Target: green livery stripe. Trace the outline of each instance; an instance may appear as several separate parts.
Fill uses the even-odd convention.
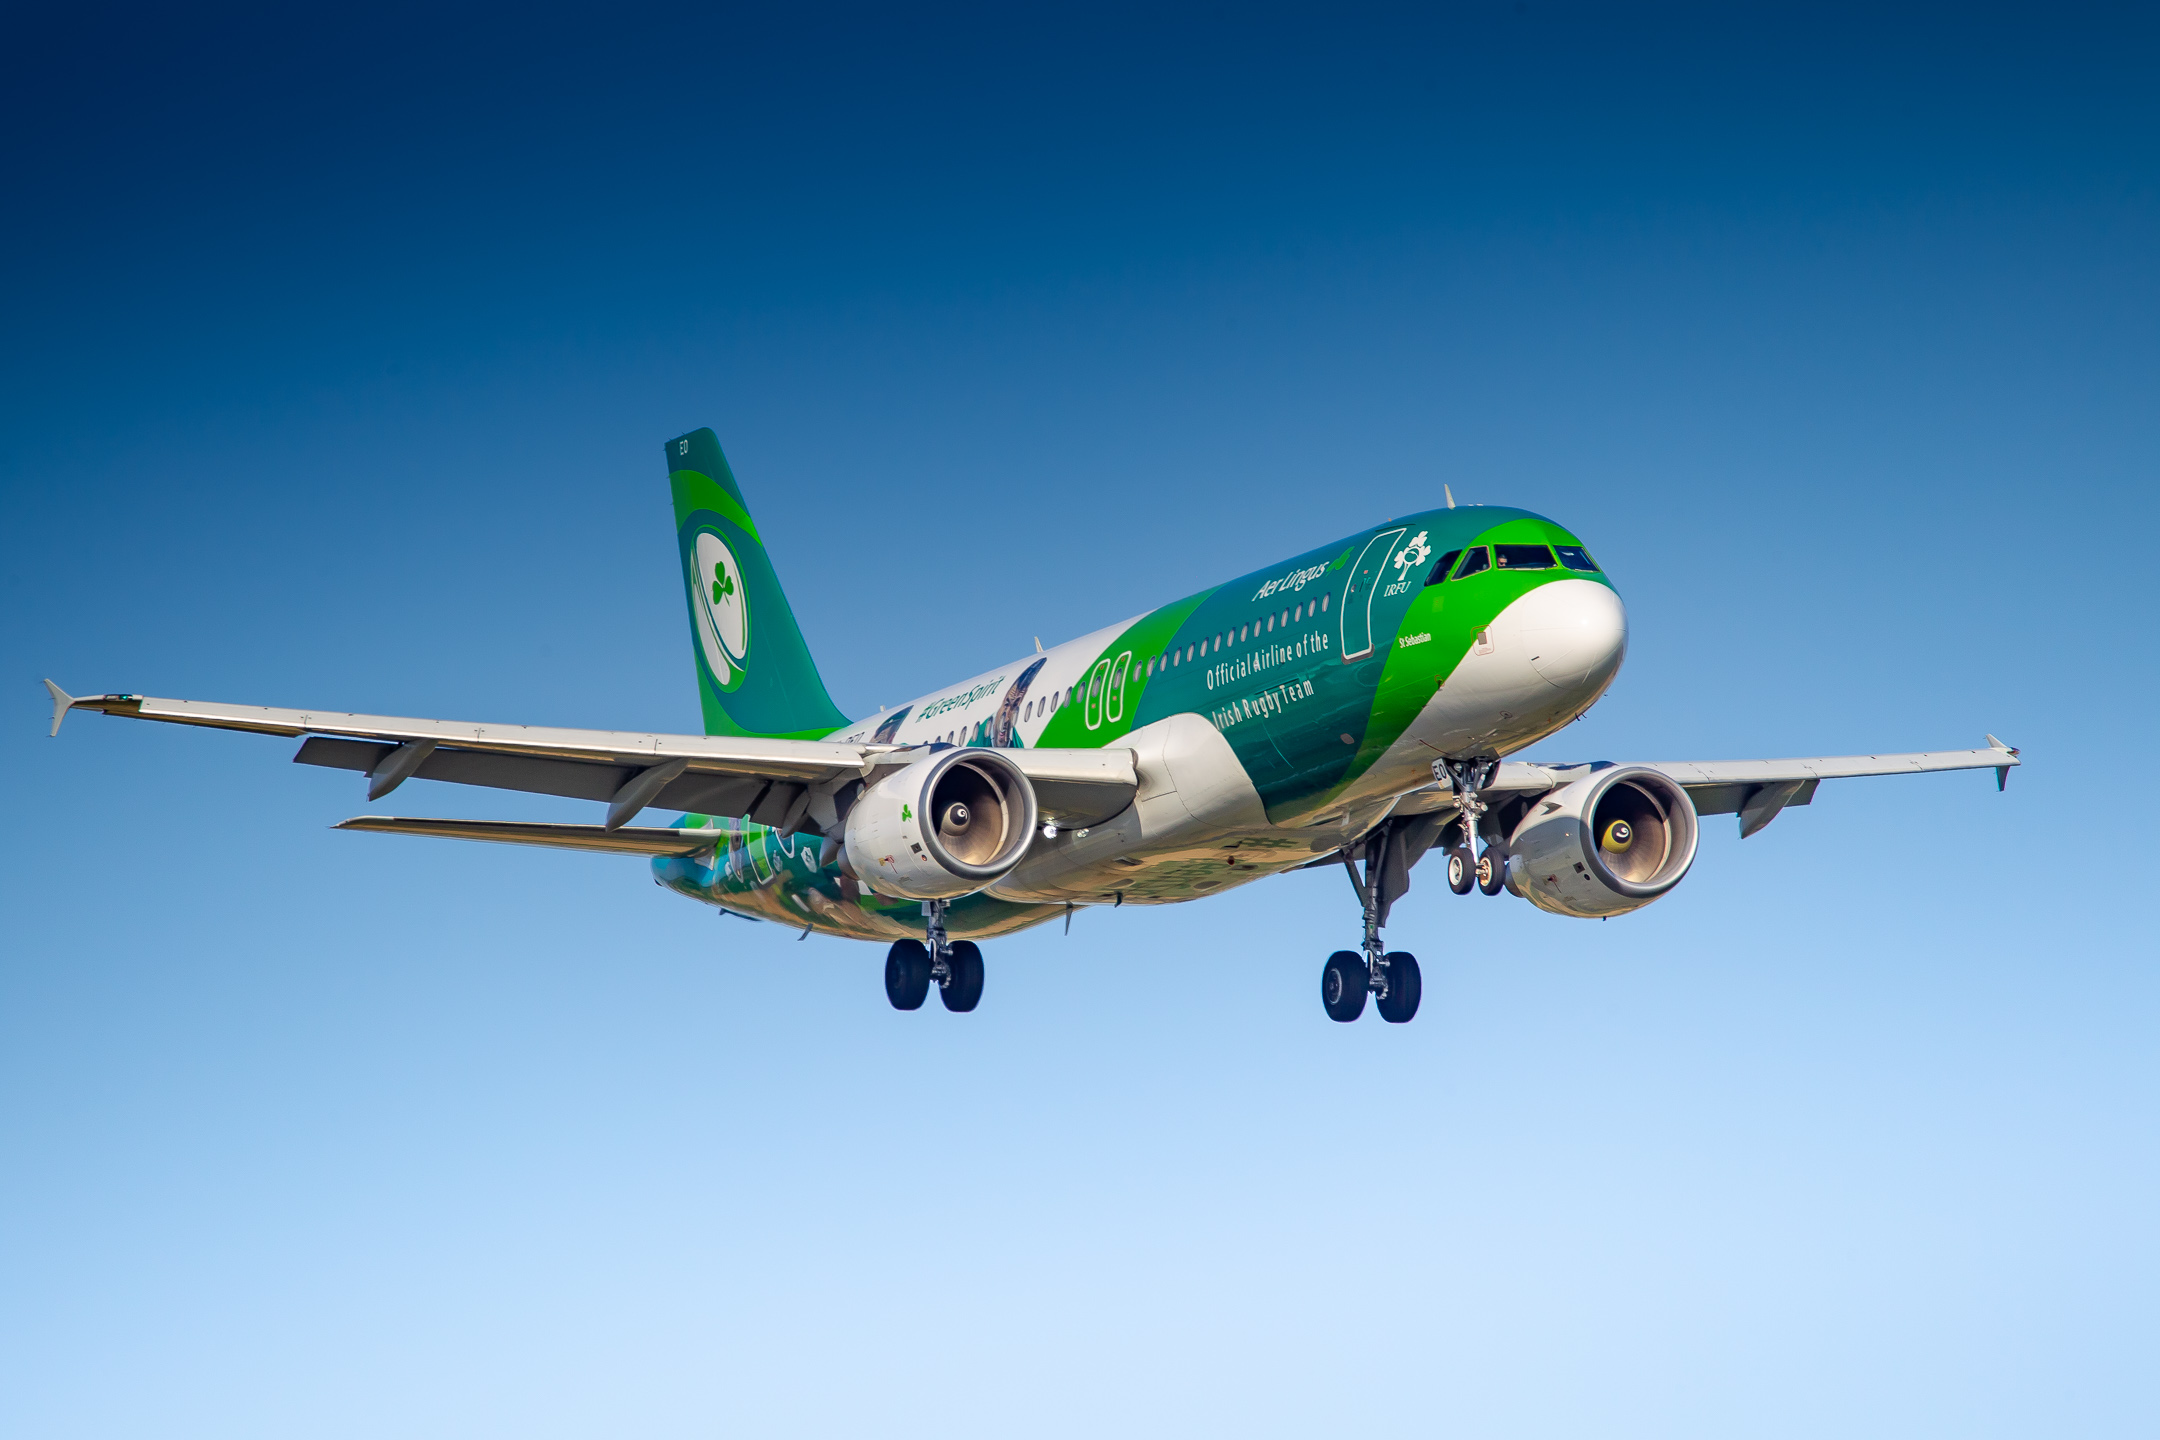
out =
[[[818,739],[846,725],[847,719],[830,700],[741,492],[712,431],[702,428],[665,444],[703,723],[707,734]]]
[[[694,471],[682,470],[671,473],[670,481],[675,517],[678,528],[699,510],[711,511],[728,519],[753,542],[762,546],[762,539],[744,503],[708,476]]]

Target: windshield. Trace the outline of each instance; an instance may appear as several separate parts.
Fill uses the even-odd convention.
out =
[[[1484,546],[1470,548],[1453,578],[1460,579],[1482,572],[1489,567],[1488,553]]]
[[[1513,545],[1495,545],[1496,568],[1504,570],[1519,570],[1553,568],[1555,564],[1551,551],[1546,545]]]
[[[1561,564],[1572,570],[1587,572],[1596,572],[1600,569],[1582,546],[1563,545],[1555,547]]]

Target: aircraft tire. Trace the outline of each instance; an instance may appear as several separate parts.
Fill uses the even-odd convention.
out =
[[[920,1008],[926,999],[930,982],[930,964],[927,947],[922,942],[911,939],[902,939],[894,943],[889,950],[885,970],[885,985],[889,1000],[895,1009],[909,1011]]]
[[[1422,984],[1421,972],[1415,956],[1407,952],[1390,952],[1387,956],[1388,966],[1389,994],[1375,1001],[1382,1020],[1392,1024],[1405,1024],[1416,1015],[1421,1000]]]
[[[1447,858],[1447,877],[1450,890],[1457,895],[1468,894],[1476,883],[1475,866],[1469,849],[1466,845],[1449,850]]]
[[[1477,889],[1486,896],[1495,896],[1501,893],[1505,885],[1505,856],[1495,847],[1487,847],[1479,857],[1476,870]]]
[[[1362,1013],[1367,999],[1369,974],[1362,956],[1355,952],[1338,951],[1330,956],[1323,969],[1322,984],[1323,1006],[1330,1019],[1340,1023],[1354,1022]]]
[[[971,941],[959,941],[952,944],[948,953],[950,978],[940,991],[942,1002],[949,1011],[964,1013],[971,1011],[979,1004],[984,984],[984,965],[979,947]]]

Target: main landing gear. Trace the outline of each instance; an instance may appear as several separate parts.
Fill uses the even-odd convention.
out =
[[[945,901],[927,901],[923,905],[928,943],[911,939],[896,941],[889,950],[885,970],[885,983],[889,1001],[897,1010],[916,1010],[924,1004],[933,980],[938,985],[943,1005],[953,1012],[971,1012],[980,1001],[984,983],[984,967],[980,949],[973,941],[949,941],[944,924]]]
[[[1454,894],[1467,894],[1473,887],[1494,896],[1506,886],[1505,851],[1497,843],[1487,844],[1481,853],[1474,848],[1488,809],[1479,792],[1495,773],[1495,759],[1435,761],[1434,778],[1447,781],[1456,801],[1457,817],[1444,823],[1440,813],[1383,820],[1363,841],[1364,875],[1346,852],[1342,861],[1364,909],[1364,939],[1361,952],[1339,951],[1329,957],[1322,974],[1322,1003],[1330,1019],[1347,1023],[1360,1017],[1370,994],[1384,1021],[1404,1024],[1417,1014],[1422,995],[1422,975],[1416,958],[1407,952],[1384,950],[1380,935],[1393,902],[1409,889],[1409,869],[1437,839],[1452,831],[1455,839],[1447,848],[1447,881]]]
[[[1388,892],[1405,883],[1400,872],[1407,868],[1398,861],[1391,884],[1390,849],[1406,842],[1384,823],[1365,842],[1365,875],[1362,879],[1347,855],[1343,861],[1362,902],[1364,921],[1363,952],[1339,951],[1329,957],[1322,974],[1322,1004],[1330,1019],[1344,1024],[1360,1018],[1370,994],[1383,1020],[1395,1024],[1406,1023],[1416,1015],[1422,996],[1422,976],[1416,957],[1404,951],[1384,952],[1380,932],[1394,895]]]

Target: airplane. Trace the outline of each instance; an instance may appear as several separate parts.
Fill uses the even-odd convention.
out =
[[[1362,911],[1362,942],[1324,961],[1321,1003],[1333,1021],[1356,1021],[1369,1000],[1387,1023],[1413,1019],[1423,990],[1416,956],[1387,949],[1381,933],[1423,855],[1440,849],[1452,893],[1511,894],[1560,917],[1612,918],[1664,897],[1690,872],[1702,817],[1735,813],[1743,839],[1811,799],[1823,779],[1993,767],[2000,789],[2020,754],[1991,735],[1984,750],[1724,762],[1544,763],[1507,759],[1577,721],[1611,686],[1627,652],[1627,614],[1613,583],[1576,533],[1524,509],[1455,504],[1384,522],[1145,613],[855,720],[832,703],[715,433],[701,428],[665,443],[704,734],[672,735],[386,717],[108,694],[75,698],[48,679],[54,737],[70,710],[300,738],[295,762],[364,773],[371,804],[413,778],[598,801],[608,807],[600,825],[364,816],[333,828],[649,856],[655,884],[736,915],[835,936],[887,941],[886,996],[897,1010],[919,1010],[934,984],[947,1010],[972,1012],[984,991],[983,941],[1098,906],[1159,905],[1212,897],[1289,870],[1342,866]],[[629,823],[652,808],[679,813],[669,826]]]

